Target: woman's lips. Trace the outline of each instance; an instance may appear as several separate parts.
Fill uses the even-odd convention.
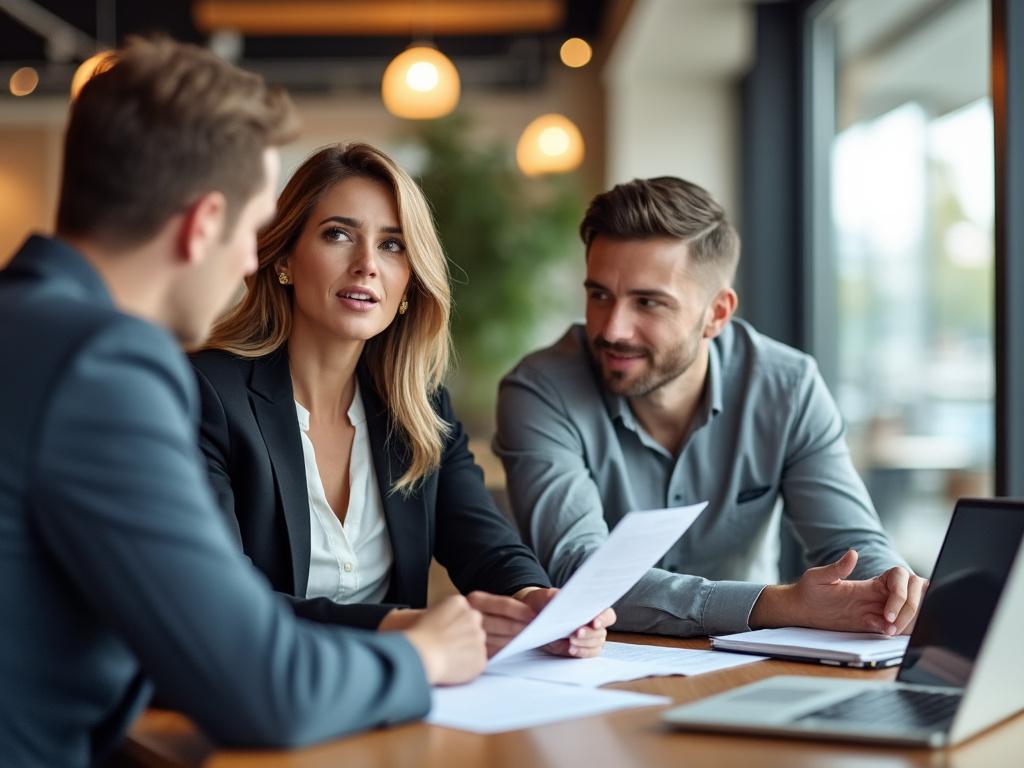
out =
[[[344,293],[340,293],[336,295],[338,300],[345,308],[358,312],[367,312],[371,311],[380,303],[369,298],[355,298],[353,294]],[[368,296],[366,293],[361,295]]]

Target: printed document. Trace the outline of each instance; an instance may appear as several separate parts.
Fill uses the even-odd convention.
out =
[[[640,579],[690,527],[708,502],[689,506],[629,513],[623,517],[610,533],[607,540],[592,554],[529,625],[491,660],[489,664],[496,664],[517,654],[568,636],[575,629],[588,623],[602,611],[612,605],[635,585]]]

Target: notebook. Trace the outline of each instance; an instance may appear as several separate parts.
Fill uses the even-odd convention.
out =
[[[879,634],[843,632],[789,627],[776,629],[764,629],[712,637],[712,649],[769,656],[791,660],[812,662],[836,666],[847,666],[865,668],[881,668],[899,664],[908,645],[909,636],[890,637]]]

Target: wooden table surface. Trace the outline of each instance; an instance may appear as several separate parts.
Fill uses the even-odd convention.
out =
[[[776,766],[788,768],[860,767],[899,768],[907,766],[966,767],[1024,766],[1024,714],[950,750],[928,750],[756,737],[708,735],[674,732],[662,725],[659,718],[664,706],[618,712],[495,735],[481,735],[418,723],[370,732],[293,752],[217,750],[186,717],[173,712],[149,710],[134,724],[123,752],[132,762],[147,766],[198,766],[221,768],[362,766],[457,768],[464,765],[503,768],[582,766],[714,766],[718,768]],[[670,696],[676,703],[688,702],[749,682],[780,674],[826,675],[881,680],[894,679],[896,669],[869,672],[778,661],[765,661],[699,676],[648,678],[608,687]],[[690,648],[708,648],[707,640],[683,640],[613,633],[613,640]]]

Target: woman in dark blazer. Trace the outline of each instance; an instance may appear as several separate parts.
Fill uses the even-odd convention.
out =
[[[362,143],[321,149],[300,167],[281,194],[275,219],[258,240],[258,270],[247,279],[247,294],[216,326],[207,349],[193,356],[202,403],[201,445],[217,497],[246,554],[303,617],[382,630],[407,628],[425,605],[429,562],[435,556],[457,587],[482,614],[491,655],[507,643],[555,594],[543,569],[493,503],[441,382],[448,364],[450,296],[447,265],[423,194],[413,180],[382,152]],[[614,614],[610,608],[549,650],[578,657],[598,654]]]

